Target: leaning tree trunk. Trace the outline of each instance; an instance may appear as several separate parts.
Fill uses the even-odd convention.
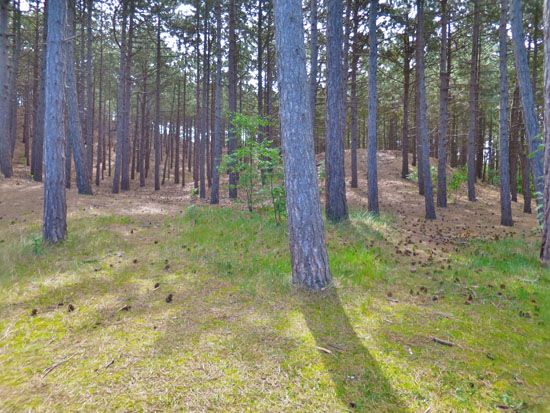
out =
[[[293,281],[296,285],[314,290],[321,290],[331,285],[332,281],[326,249],[323,223],[321,215],[319,194],[315,161],[312,122],[308,94],[301,0],[274,0],[276,42],[280,98],[279,105],[287,203],[289,239],[292,263]]]
[[[45,99],[47,103],[45,115],[44,140],[44,161],[45,169],[44,192],[43,237],[45,241],[55,243],[62,241],[66,236],[67,227],[66,220],[65,165],[64,91],[65,85],[65,36],[67,21],[67,0],[48,0],[48,26],[46,68],[46,76]]]
[[[480,4],[479,0],[474,0],[474,18],[472,38],[472,46],[470,68],[469,114],[469,126],[467,142],[467,158],[468,180],[468,197],[469,201],[476,201],[475,183],[476,181],[476,139],[478,127],[478,112],[479,106],[478,102],[479,90],[479,73],[478,69],[479,53],[480,19]]]
[[[376,23],[378,8],[378,0],[371,0],[369,15],[369,62],[368,91],[369,95],[368,108],[368,137],[367,160],[368,198],[368,211],[377,215],[379,214],[378,190],[377,167],[377,72],[377,65],[378,55],[377,48]]]
[[[550,53],[545,49],[544,58],[544,139],[545,143],[544,158],[544,202],[543,225],[543,232],[540,258],[545,265],[550,265]],[[544,0],[544,45],[550,44],[550,0]]]
[[[521,0],[511,0],[511,28],[514,48],[514,52],[517,78],[520,90],[523,113],[523,119],[526,131],[532,166],[537,203],[537,208],[542,211],[543,205],[544,183],[544,158],[543,151],[539,146],[541,145],[540,132],[536,112],[533,89],[531,81],[526,51],[524,41],[523,21],[521,7]]]
[[[513,226],[511,205],[510,186],[509,153],[508,104],[509,106],[508,88],[507,65],[507,32],[508,10],[508,0],[501,0],[499,35],[499,58],[500,88],[499,128],[500,134],[499,144],[500,154],[499,170],[500,172],[500,193],[501,215],[501,225],[506,226]]]
[[[440,207],[447,207],[447,192],[446,169],[447,147],[448,109],[449,85],[449,76],[447,64],[448,63],[447,52],[448,41],[447,24],[448,19],[447,0],[441,0],[441,27],[442,33],[441,38],[440,61],[440,79],[439,124],[438,159],[437,199],[437,205]]]
[[[418,98],[417,119],[419,132],[417,136],[421,139],[420,148],[419,169],[422,168],[422,174],[424,181],[424,193],[425,201],[426,219],[435,219],[436,215],[433,198],[433,191],[430,170],[428,130],[426,93],[425,80],[424,57],[424,0],[417,0],[417,43],[416,47],[417,73],[417,94]],[[419,172],[419,180],[421,179]]]
[[[9,0],[0,0],[0,169],[3,175],[8,178],[13,175],[11,151],[11,137],[9,133],[10,127],[9,91],[10,89],[9,85],[8,28]]]
[[[221,143],[222,139],[221,132],[221,124],[222,120],[221,116],[222,106],[222,47],[221,39],[222,33],[222,23],[221,0],[217,0],[215,5],[216,27],[216,62],[215,85],[215,104],[213,146],[214,161],[213,164],[213,180],[211,190],[210,204],[219,204],[219,167],[221,159],[222,151]]]
[[[327,0],[327,99],[325,163],[326,173],[326,213],[329,220],[337,222],[347,219],[348,214],[346,196],[344,162],[344,147],[342,113],[344,109],[343,84],[342,45],[342,17],[343,9],[342,0]]]

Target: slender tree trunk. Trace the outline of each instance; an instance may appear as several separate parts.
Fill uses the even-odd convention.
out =
[[[350,127],[351,139],[351,188],[358,188],[357,152],[358,130],[358,108],[357,85],[357,76],[360,48],[358,35],[359,21],[359,1],[355,0],[353,6],[353,36],[352,53],[350,98],[351,98],[351,123]]]
[[[478,68],[479,54],[480,18],[480,0],[474,0],[474,18],[472,38],[472,47],[470,69],[469,113],[469,125],[467,145],[468,188],[468,197],[469,201],[476,201],[476,193],[475,189],[476,175],[476,138],[479,125],[478,126],[479,106],[478,102],[479,90],[479,72]]]
[[[379,214],[378,190],[377,167],[377,118],[378,114],[377,97],[377,66],[378,54],[377,49],[376,22],[378,11],[378,0],[371,0],[368,20],[369,24],[369,60],[368,91],[369,95],[368,108],[368,138],[367,161],[368,195],[368,211],[377,215]]]
[[[314,149],[311,109],[308,94],[301,0],[274,0],[276,40],[280,97],[280,116],[287,199],[288,230],[292,264],[293,282],[298,286],[313,290],[322,290],[333,284],[325,245],[323,221],[321,215]]]
[[[411,68],[410,70],[411,51],[408,26],[406,27],[403,37],[404,42],[403,46],[404,50],[403,57],[403,76],[404,80],[403,87],[403,113],[402,146],[402,167],[401,178],[406,179],[409,174],[409,157],[408,159],[409,151],[409,108],[410,76]]]
[[[544,140],[545,144],[544,155],[544,199],[543,224],[542,243],[540,256],[543,263],[548,267],[550,263],[550,97],[550,53],[545,49],[544,58],[544,125]],[[544,45],[550,44],[550,0],[544,0],[544,10],[543,14],[544,26]]]
[[[46,62],[45,91],[45,99],[48,103],[45,114],[44,141],[45,180],[44,187],[43,236],[45,242],[57,243],[65,239],[67,230],[66,217],[65,166],[64,90],[65,86],[65,37],[67,22],[67,5],[66,0],[48,0],[48,42]]]
[[[523,23],[521,7],[521,0],[511,0],[511,27],[516,68],[516,73],[520,91],[523,114],[523,119],[526,131],[531,160],[537,203],[537,208],[543,209],[544,179],[544,163],[543,150],[539,147],[542,142],[539,134],[540,130],[537,118],[533,92],[524,40]]]
[[[13,173],[12,165],[10,135],[9,133],[11,120],[10,115],[10,105],[9,98],[10,94],[9,77],[8,36],[8,30],[9,0],[0,0],[0,132],[0,169],[3,175],[8,178],[12,177]]]
[[[348,214],[346,197],[344,163],[344,149],[342,113],[344,109],[342,51],[342,17],[343,9],[342,0],[327,0],[327,107],[325,164],[326,172],[326,213],[329,220],[336,222],[347,219]]]
[[[43,174],[43,153],[44,131],[45,101],[45,86],[46,64],[47,44],[46,39],[47,35],[48,9],[47,4],[49,0],[45,0],[44,5],[44,17],[43,15],[44,26],[42,40],[43,48],[41,54],[42,58],[40,62],[41,68],[40,85],[38,88],[38,93],[33,130],[34,130],[34,134],[32,143],[31,162],[31,168],[33,180],[41,183]]]
[[[87,15],[86,28],[86,118],[86,129],[87,163],[89,171],[88,172],[89,176],[93,176],[93,150],[94,144],[93,140],[94,120],[94,99],[93,76],[92,43],[92,24],[93,0],[86,0]]]
[[[219,167],[221,159],[222,151],[221,143],[222,139],[221,132],[222,88],[222,42],[221,44],[222,28],[221,0],[217,0],[215,4],[216,30],[216,62],[215,85],[215,107],[214,124],[213,147],[214,160],[213,169],[213,182],[211,190],[210,204],[219,204],[219,183],[220,179],[219,174]]]
[[[508,0],[500,0],[501,6],[500,15],[499,38],[499,63],[500,85],[499,124],[500,166],[500,189],[501,225],[506,226],[513,226],[510,194],[509,151],[508,109],[509,104],[508,91],[507,62],[507,44]]]
[[[179,185],[180,181],[180,152],[181,130],[181,82],[178,78],[177,85],[177,106],[176,119],[175,142],[174,167],[174,183]]]
[[[19,63],[21,51],[21,19],[20,0],[14,0],[13,3],[12,23],[13,21],[13,43],[12,64],[10,70],[9,98],[10,118],[10,163],[12,163],[17,137],[18,124],[17,120],[18,110],[18,92],[17,83],[19,71]]]
[[[92,185],[90,172],[86,157],[86,151],[81,127],[75,70],[75,56],[74,52],[75,46],[75,0],[68,0],[68,6],[66,36],[69,40],[66,43],[66,74],[65,78],[66,86],[65,96],[67,108],[65,112],[68,119],[67,126],[68,138],[71,147],[75,165],[77,189],[80,194],[92,194]]]
[[[154,179],[154,187],[155,191],[160,190],[160,175],[161,153],[160,128],[161,128],[160,121],[160,94],[161,50],[161,24],[160,13],[157,17],[156,44],[156,67],[155,100],[155,118],[154,141],[155,162]]]
[[[99,119],[98,126],[98,138],[97,151],[96,174],[96,186],[99,186],[100,182],[101,171],[104,154],[104,139],[103,116],[103,74],[104,66],[103,62],[104,54],[104,50],[103,37],[101,32],[100,48],[99,71],[99,94],[98,101],[99,99],[98,118]],[[102,26],[103,20],[101,17],[100,26]],[[104,30],[101,27],[100,30]]]
[[[238,68],[237,63],[238,56],[237,41],[236,35],[237,17],[236,2],[240,0],[229,0],[229,28],[228,51],[229,55],[228,60],[228,98],[229,120],[230,118],[228,133],[228,154],[233,153],[237,147],[237,138],[235,129],[232,123],[233,116],[237,111],[237,89],[238,77],[237,72]],[[233,199],[237,199],[237,191],[238,175],[235,173],[229,173],[229,197]]]
[[[121,177],[123,166],[123,153],[127,145],[125,141],[128,138],[124,130],[124,111],[126,87],[125,77],[127,61],[127,33],[128,11],[128,5],[127,1],[122,1],[122,16],[120,42],[120,54],[119,71],[117,97],[116,136],[116,152],[112,192],[115,194],[119,193]]]
[[[531,204],[532,197],[531,196],[531,172],[530,163],[528,159],[528,150],[526,146],[525,137],[525,131],[521,135],[521,139],[520,144],[521,148],[520,155],[520,163],[522,170],[522,190],[524,202],[523,213],[532,213]]]
[[[314,136],[314,142],[317,142],[315,131],[316,133],[316,114],[318,71],[318,55],[319,51],[318,42],[318,0],[310,0],[310,19],[311,31],[310,48],[311,50],[310,61],[309,90],[310,96],[310,107],[312,120],[312,124]]]
[[[449,34],[447,32],[448,21],[447,0],[441,0],[441,29],[442,33],[441,38],[440,61],[440,85],[439,130],[438,153],[438,169],[437,192],[437,207],[447,207],[447,192],[446,169],[447,147],[448,111],[449,81],[449,77],[447,65],[448,61],[447,52]]]
[[[419,136],[421,140],[421,150],[419,154],[421,158],[420,166],[423,170],[425,206],[426,212],[426,219],[436,219],[436,214],[434,206],[432,185],[430,168],[428,134],[426,92],[425,84],[424,61],[424,0],[417,0],[417,8],[418,12],[417,21],[417,43],[416,47],[417,77],[418,99],[417,119],[419,132]]]

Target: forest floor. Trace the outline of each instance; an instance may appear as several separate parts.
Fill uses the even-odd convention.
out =
[[[374,218],[366,212],[366,172],[360,168],[359,189],[349,189],[350,222],[326,226],[331,266],[337,288],[316,296],[298,291],[290,285],[290,266],[285,225],[276,225],[268,209],[250,213],[240,204],[211,207],[195,198],[189,189],[167,183],[157,194],[148,187],[113,196],[107,179],[94,196],[78,196],[74,188],[68,192],[69,237],[59,246],[44,246],[39,240],[43,189],[18,168],[17,178],[0,182],[0,411],[297,411],[437,412],[442,411],[548,411],[550,407],[550,296],[549,273],[538,262],[539,238],[535,216],[522,213],[522,203],[513,205],[515,227],[505,229],[499,225],[498,189],[487,185],[478,185],[479,201],[469,204],[462,190],[451,194],[447,210],[437,209],[438,221],[424,221],[424,203],[412,181],[400,179],[400,157],[394,152],[380,152],[379,163],[381,218]]]

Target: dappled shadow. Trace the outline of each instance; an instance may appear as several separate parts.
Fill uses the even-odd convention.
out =
[[[319,295],[314,295],[306,292],[298,291],[300,307],[310,331],[314,337],[319,351],[322,355],[324,364],[334,383],[338,397],[351,409],[359,411],[407,411],[406,407],[396,394],[378,366],[376,361],[363,344],[355,332],[344,310],[336,289],[332,289]]]

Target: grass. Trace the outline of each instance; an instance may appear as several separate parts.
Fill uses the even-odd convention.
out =
[[[327,240],[336,289],[318,296],[298,291],[290,285],[290,269],[285,226],[276,225],[268,211],[252,213],[226,208],[191,206],[178,217],[140,216],[102,216],[71,219],[69,240],[59,246],[43,246],[36,241],[41,228],[34,222],[0,227],[4,241],[0,245],[0,410],[11,411],[152,411],[171,410],[198,411],[427,411],[493,411],[503,408],[519,411],[544,411],[548,410],[550,293],[548,272],[539,266],[534,242],[511,238],[490,242],[473,241],[450,257],[446,268],[434,264],[412,272],[406,258],[393,256],[386,240],[395,227],[391,217],[375,218],[361,211],[352,211],[350,223],[327,226]],[[451,348],[434,342],[433,336],[454,343]]]

